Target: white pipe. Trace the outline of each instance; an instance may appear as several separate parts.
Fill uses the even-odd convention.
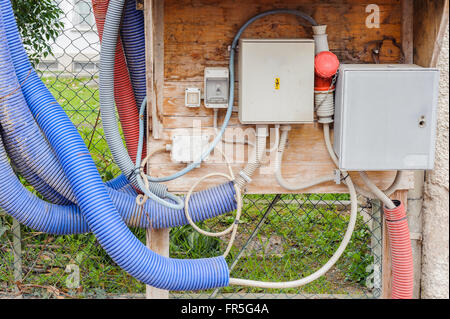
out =
[[[327,26],[328,25],[321,25],[319,26],[314,26],[312,27],[314,35],[313,35],[315,42],[315,53],[316,55],[324,51],[329,51],[328,39],[328,35],[326,34]]]

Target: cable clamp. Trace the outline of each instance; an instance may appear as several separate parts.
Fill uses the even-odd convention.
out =
[[[251,183],[252,182],[252,178],[251,178],[243,171],[242,170],[239,174],[247,183]]]
[[[335,179],[336,185],[341,185],[342,181],[341,180],[341,172],[342,171],[338,170],[333,171],[335,172]]]

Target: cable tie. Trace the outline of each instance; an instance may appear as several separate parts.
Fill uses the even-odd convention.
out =
[[[341,182],[346,182],[347,180],[350,176],[347,172],[346,176],[341,179]]]

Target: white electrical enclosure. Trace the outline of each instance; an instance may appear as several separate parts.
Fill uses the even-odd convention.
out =
[[[182,135],[177,135],[172,138],[171,155],[171,161],[174,163],[180,163],[189,164],[200,160],[202,154],[206,151],[209,144],[209,136],[205,135],[200,136]]]
[[[228,108],[229,104],[229,69],[227,68],[215,67],[205,68],[204,82],[205,100],[205,107],[210,108]]]
[[[185,106],[191,108],[197,108],[201,107],[201,90],[197,88],[187,88],[185,91]]]
[[[435,145],[437,125],[437,111],[439,88],[439,71],[435,69],[422,68],[414,65],[342,65],[336,90],[335,141],[335,150],[339,157],[339,163],[340,169],[351,171],[424,170],[434,169]]]
[[[241,39],[239,49],[239,118],[242,124],[293,124],[310,123],[314,121],[314,71],[315,45],[313,40],[305,39]]]

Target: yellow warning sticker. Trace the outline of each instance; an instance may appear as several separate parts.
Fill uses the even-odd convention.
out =
[[[280,78],[276,78],[275,81],[275,90],[280,90],[281,84]]]

